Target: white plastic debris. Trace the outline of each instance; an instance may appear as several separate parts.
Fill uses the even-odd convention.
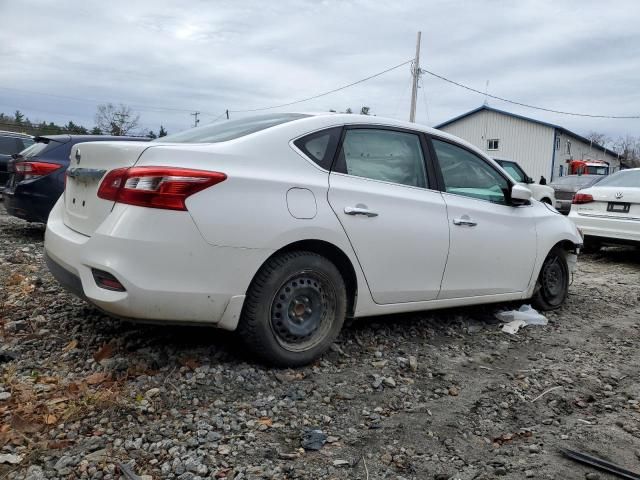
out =
[[[10,454],[0,454],[0,464],[19,464],[23,459],[23,457],[18,455]]]
[[[545,325],[549,322],[546,317],[538,312],[529,305],[523,305],[517,310],[498,312],[495,317],[505,323],[502,328],[503,333],[515,334],[522,327],[529,325]]]

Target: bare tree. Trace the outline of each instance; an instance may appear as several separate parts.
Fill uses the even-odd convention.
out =
[[[134,113],[131,108],[123,104],[115,105],[111,103],[98,105],[95,117],[96,127],[105,133],[118,136],[126,135],[130,133],[138,127],[140,115]]]
[[[603,133],[594,131],[590,131],[585,137],[594,144],[606,147],[611,141],[610,137]]]
[[[636,167],[640,166],[640,138],[627,135],[624,137],[619,137],[614,143],[614,150],[618,152],[624,164],[630,167]]]

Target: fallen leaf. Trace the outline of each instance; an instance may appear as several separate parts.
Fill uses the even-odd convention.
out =
[[[185,367],[190,368],[188,369],[194,370],[200,366],[200,364],[196,359],[192,358],[184,358],[179,360],[180,364]]]
[[[258,421],[258,423],[270,427],[273,425],[273,421],[271,418],[267,417],[261,417]]]
[[[47,443],[47,447],[50,449],[63,449],[67,448],[72,445],[72,441],[68,440],[62,440],[58,441],[51,441]]]
[[[73,339],[63,348],[63,352],[68,352],[76,348],[78,344],[78,341],[74,339]]]
[[[115,346],[113,342],[108,343],[103,345],[94,355],[94,359],[96,362],[100,362],[105,359],[112,357],[115,350]]]
[[[67,397],[56,397],[58,398],[54,398],[47,401],[46,404],[50,406],[65,402],[69,400],[69,398]]]
[[[57,422],[57,418],[55,415],[51,414],[45,414],[44,417],[45,424],[50,425],[52,425],[56,423]]]
[[[59,378],[50,376],[40,376],[37,378],[37,382],[43,384],[56,384],[59,382]]]
[[[6,281],[6,285],[9,286],[18,285],[22,283],[26,277],[16,272],[15,272],[10,275],[9,276]]]
[[[85,378],[86,383],[89,385],[97,385],[104,382],[105,381],[109,378],[109,374],[108,374],[104,372],[97,372],[93,374],[92,374]]]
[[[24,432],[29,433],[34,433],[38,431],[43,427],[37,423],[28,421],[20,415],[14,414],[11,421],[11,425],[15,430]]]

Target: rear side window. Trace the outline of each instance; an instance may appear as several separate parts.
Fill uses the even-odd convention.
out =
[[[375,129],[349,129],[345,133],[336,171],[350,175],[415,187],[426,187],[426,180],[425,164],[419,136],[415,134],[389,130]]]
[[[194,128],[178,133],[162,137],[152,141],[158,143],[215,143],[227,141],[235,139],[282,124],[310,116],[302,114],[288,114],[280,113],[242,118],[237,120],[224,121],[210,125]]]
[[[308,157],[315,163],[322,168],[329,171],[339,142],[342,127],[337,127],[310,134],[295,141],[294,144]]]

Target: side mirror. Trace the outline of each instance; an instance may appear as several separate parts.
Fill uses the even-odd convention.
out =
[[[531,190],[524,186],[518,184],[514,184],[511,188],[511,200],[512,204],[516,206],[528,204],[531,198],[532,194]]]

